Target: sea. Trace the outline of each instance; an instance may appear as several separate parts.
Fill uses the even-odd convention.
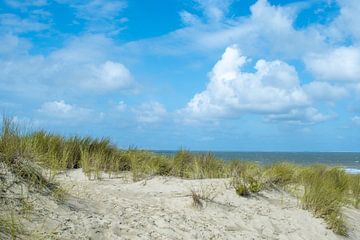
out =
[[[258,163],[262,165],[270,165],[277,162],[290,162],[302,165],[324,164],[332,166],[337,166],[343,168],[347,172],[353,174],[360,174],[360,152],[245,152],[215,151],[210,153],[214,154],[218,158],[224,160],[235,160],[252,161]],[[171,151],[159,150],[154,152],[161,154],[168,155],[175,155],[177,151]],[[203,151],[191,151],[192,153],[196,154],[209,153]]]

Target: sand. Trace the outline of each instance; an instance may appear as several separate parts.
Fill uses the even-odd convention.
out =
[[[247,198],[237,196],[235,192],[230,186],[229,179],[186,180],[172,177],[163,177],[157,176],[137,182],[132,181],[129,173],[122,174],[115,178],[105,178],[100,181],[88,180],[79,168],[60,175],[57,179],[71,195],[64,204],[58,204],[53,201],[47,200],[35,206],[35,210],[39,216],[38,220],[32,219],[29,224],[39,236],[46,232],[46,239],[304,239],[308,240],[335,239],[360,239],[360,210],[348,208],[344,210],[349,228],[350,236],[346,238],[337,235],[327,228],[323,220],[315,217],[309,212],[300,208],[298,200],[287,193],[282,191],[263,191],[258,195]],[[190,191],[197,192],[206,199],[202,201],[202,206],[194,206]]]

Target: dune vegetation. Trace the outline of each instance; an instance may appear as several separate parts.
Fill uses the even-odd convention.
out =
[[[332,230],[341,235],[347,235],[346,225],[342,215],[342,207],[351,205],[358,208],[360,204],[360,175],[353,175],[345,173],[341,168],[318,165],[314,166],[302,166],[282,162],[267,166],[262,166],[251,162],[239,161],[224,161],[217,159],[212,153],[202,154],[193,154],[185,150],[180,150],[172,157],[134,148],[126,149],[120,149],[107,138],[99,139],[88,137],[65,137],[45,131],[24,132],[9,119],[4,117],[0,139],[0,204],[7,207],[0,212],[0,236],[11,238],[24,234],[20,219],[24,216],[24,212],[14,212],[11,204],[21,204],[23,210],[31,211],[31,205],[26,202],[26,198],[22,198],[11,193],[11,184],[8,180],[10,175],[17,179],[17,183],[24,185],[32,191],[51,196],[59,201],[59,205],[66,197],[66,192],[53,180],[56,174],[71,169],[81,168],[89,179],[99,180],[107,174],[111,178],[124,171],[130,171],[135,182],[155,175],[172,176],[188,179],[217,178],[230,178],[234,191],[241,197],[250,197],[265,189],[283,189],[290,192],[299,198],[302,207],[312,212],[316,216],[323,218]],[[201,197],[194,192],[193,196],[196,205],[201,205]]]

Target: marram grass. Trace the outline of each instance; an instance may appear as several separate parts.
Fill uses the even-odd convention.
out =
[[[347,235],[347,230],[342,215],[342,208],[347,205],[360,206],[360,175],[347,175],[343,170],[326,166],[301,166],[284,162],[265,167],[251,162],[235,161],[221,161],[211,154],[193,154],[183,149],[179,150],[174,156],[166,156],[134,148],[126,149],[119,149],[107,138],[99,139],[88,137],[65,137],[44,131],[22,132],[8,119],[4,117],[0,139],[0,161],[8,167],[13,173],[33,187],[45,190],[60,200],[64,198],[65,192],[50,179],[59,172],[80,167],[89,179],[99,179],[105,173],[115,175],[123,171],[131,171],[134,182],[155,175],[195,179],[208,178],[232,178],[232,184],[237,194],[241,196],[251,196],[266,188],[285,188],[290,185],[302,190],[298,194],[304,209],[310,210],[317,216],[322,217],[335,232],[342,235]],[[9,225],[9,228],[0,227],[0,231],[9,230],[16,233],[15,225]],[[51,172],[50,177],[43,175],[44,169]],[[0,222],[12,218],[2,216]]]

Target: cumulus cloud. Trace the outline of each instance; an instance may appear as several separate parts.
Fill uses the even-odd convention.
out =
[[[42,105],[38,110],[38,112],[43,114],[49,117],[54,118],[65,119],[69,119],[82,120],[90,118],[92,116],[93,112],[91,109],[79,107],[75,105],[67,104],[64,100],[62,100],[58,101],[44,102]]]
[[[307,67],[314,75],[317,79],[327,81],[340,81],[349,82],[360,81],[360,49],[353,47],[340,47],[321,54],[309,54],[305,59],[305,63]]]
[[[354,39],[359,42],[360,38],[360,14],[359,16],[360,9],[359,0],[336,0],[340,8],[340,14],[329,26],[325,28],[325,32],[329,37],[330,40],[335,42],[342,43],[348,39]]]
[[[210,81],[205,90],[195,95],[181,112],[188,116],[201,119],[223,117],[231,117],[240,115],[246,113],[252,113],[269,115],[269,118],[280,120],[283,118],[295,118],[301,121],[321,121],[326,118],[315,112],[317,110],[311,107],[311,101],[299,82],[298,76],[295,68],[284,62],[278,60],[274,61],[259,60],[255,65],[255,72],[244,72],[242,69],[246,63],[246,57],[241,55],[240,50],[235,46],[231,46],[226,49],[222,57],[216,64],[210,74]],[[313,118],[309,118],[311,114],[315,114]],[[303,113],[303,116],[299,116]]]
[[[167,113],[167,112],[165,108],[161,103],[157,102],[147,102],[149,103],[144,103],[138,107],[134,109],[134,113],[136,114],[136,118],[138,122],[145,123],[154,123],[163,120]]]

